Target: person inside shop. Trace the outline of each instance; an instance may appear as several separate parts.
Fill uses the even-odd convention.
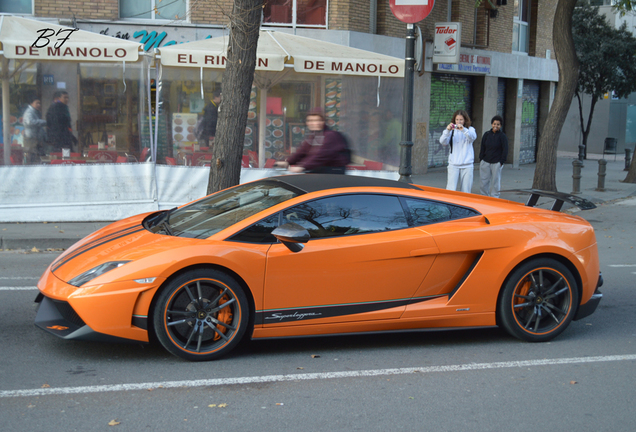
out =
[[[508,140],[506,134],[501,130],[503,122],[502,116],[496,115],[491,119],[491,130],[484,133],[481,142],[481,147],[479,156],[480,162],[480,194],[499,198],[500,195],[500,186],[502,169],[507,159],[508,153]]]
[[[462,110],[458,110],[453,114],[452,119],[443,132],[439,140],[442,145],[450,147],[447,172],[447,190],[458,190],[469,193],[471,192],[473,180],[474,160],[474,154],[473,143],[476,138],[476,131],[471,125],[471,120],[466,111]]]
[[[53,101],[48,110],[46,116],[46,120],[48,131],[48,138],[53,151],[60,152],[65,149],[77,150],[77,140],[72,132],[71,119],[69,108],[68,109],[69,96],[68,92],[61,90],[55,92],[53,96]]]
[[[200,127],[201,129],[197,131],[197,133],[200,145],[209,146],[216,134],[216,128],[217,124],[219,107],[222,99],[222,94],[220,89],[213,92],[212,100],[204,107],[204,113]]]
[[[346,165],[350,162],[350,154],[346,139],[338,132],[330,129],[326,126],[324,112],[319,108],[315,108],[306,115],[307,131],[304,140],[296,152],[285,161],[280,161],[275,164],[276,167],[288,168],[289,172],[298,173],[306,172],[311,173],[344,174]]]
[[[42,119],[41,108],[41,99],[36,95],[29,95],[27,108],[23,114],[24,134],[24,144],[26,155],[26,162],[30,164],[38,163],[41,156],[45,155],[46,129],[46,121]]]

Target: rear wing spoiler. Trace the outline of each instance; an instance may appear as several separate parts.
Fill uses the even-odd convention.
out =
[[[580,197],[569,194],[557,192],[539,190],[535,189],[517,189],[513,190],[500,191],[503,192],[513,192],[530,194],[526,206],[534,207],[537,203],[540,197],[543,197],[555,200],[549,210],[560,211],[564,203],[567,202],[583,210],[588,210],[596,208],[596,205],[590,201]]]

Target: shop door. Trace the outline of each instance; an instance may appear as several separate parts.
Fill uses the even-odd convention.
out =
[[[540,86],[539,82],[524,80],[523,91],[521,129],[520,152],[519,164],[528,164],[536,162],[536,156],[538,129],[538,118]]]
[[[448,74],[433,74],[431,81],[430,124],[428,167],[444,166],[447,165],[449,148],[442,147],[439,141],[444,129],[451,121],[453,113],[458,110],[465,110],[472,118],[472,99],[474,84],[473,86],[474,77]]]

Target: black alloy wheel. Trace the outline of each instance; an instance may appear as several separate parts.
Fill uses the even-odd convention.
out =
[[[562,264],[554,259],[546,258],[540,258],[526,262],[511,273],[503,287],[503,292],[499,301],[498,310],[501,325],[512,335],[523,340],[533,342],[542,342],[551,340],[565,330],[573,318],[578,306],[579,296],[577,287],[571,272]]]
[[[242,288],[232,277],[219,271],[199,269],[184,273],[169,283],[159,296],[155,305],[153,322],[157,338],[165,349],[177,356],[192,361],[204,361],[216,359],[229,353],[240,341],[247,328],[249,312],[247,300]]]

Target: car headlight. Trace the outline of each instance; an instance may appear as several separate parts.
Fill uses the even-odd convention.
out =
[[[116,261],[114,262],[108,262],[100,265],[79,275],[68,282],[70,284],[79,287],[97,277],[109,271],[118,268],[131,261]]]

